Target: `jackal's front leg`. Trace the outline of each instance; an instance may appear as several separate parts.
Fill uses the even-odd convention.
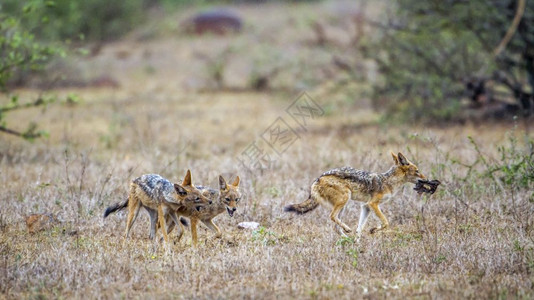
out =
[[[222,235],[222,233],[220,229],[217,225],[214,224],[212,219],[208,219],[210,220],[201,220],[207,227],[213,231],[217,232],[216,233],[215,237],[218,238],[220,238]]]
[[[389,223],[387,219],[380,209],[377,202],[372,202],[368,204],[371,209],[372,209],[382,222],[382,226],[378,228],[375,228],[371,229],[371,233],[374,233],[378,231],[382,231],[388,228],[389,227]]]
[[[369,215],[370,209],[369,205],[365,204],[361,206],[361,209],[359,221],[357,229],[357,235],[359,239],[360,237]]]

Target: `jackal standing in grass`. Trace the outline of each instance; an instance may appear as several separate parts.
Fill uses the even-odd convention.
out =
[[[126,201],[122,203],[118,203],[107,208],[104,214],[104,219],[111,213],[121,210],[127,207],[129,211],[126,226],[125,238],[128,238],[130,230],[138,215],[140,208],[143,207],[149,212],[151,225],[150,238],[153,239],[156,234],[156,222],[159,221],[160,226],[165,226],[165,220],[164,216],[182,207],[187,207],[193,210],[200,210],[205,206],[212,202],[202,194],[192,183],[190,170],[187,170],[186,175],[181,185],[172,183],[168,180],[157,174],[146,174],[133,180],[130,185],[130,192]],[[164,242],[168,242],[167,232],[163,230]],[[175,218],[175,222],[179,221],[173,213],[171,217]]]
[[[349,199],[363,202],[360,215],[357,232],[359,238],[369,215],[371,209],[382,222],[382,227],[372,229],[371,233],[388,228],[389,222],[382,212],[379,206],[384,197],[393,193],[395,189],[406,183],[416,183],[418,179],[423,179],[426,177],[418,171],[418,167],[411,162],[401,153],[396,154],[392,153],[394,164],[389,170],[383,173],[374,173],[362,170],[357,170],[351,167],[346,167],[338,168],[325,172],[318,178],[312,184],[309,198],[302,203],[294,204],[285,207],[285,211],[294,212],[302,214],[310,211],[316,208],[319,204],[328,205],[333,207],[330,217],[333,222],[342,229],[342,234],[347,234],[351,232],[351,228],[342,222],[339,217]]]
[[[189,218],[191,222],[191,228],[192,240],[194,245],[198,244],[197,229],[197,225],[199,221],[216,233],[215,237],[219,239],[222,235],[220,228],[213,222],[213,218],[226,211],[231,218],[237,209],[237,205],[241,198],[241,194],[239,188],[240,179],[238,175],[233,183],[229,185],[227,183],[223,176],[219,176],[219,190],[203,186],[196,186],[197,189],[201,191],[204,196],[212,201],[212,204],[205,206],[200,210],[193,209],[186,206],[182,206],[175,211],[175,215]],[[176,223],[178,226],[178,241],[180,240],[183,234],[184,230],[182,223],[175,220],[179,219],[171,214],[166,216],[166,220],[168,225],[167,234],[171,232]]]

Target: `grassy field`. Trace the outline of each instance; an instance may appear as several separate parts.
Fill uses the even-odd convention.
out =
[[[350,98],[327,82],[307,87],[308,78],[293,79],[291,71],[278,78],[277,89],[264,93],[227,89],[210,91],[204,64],[194,58],[197,51],[206,51],[209,56],[230,43],[231,37],[194,38],[150,29],[106,46],[98,56],[76,61],[73,75],[81,78],[107,74],[119,80],[120,88],[59,89],[47,92],[61,98],[73,93],[81,99],[77,104],[56,104],[47,108],[11,113],[6,122],[24,129],[24,120],[34,120],[51,133],[49,138],[31,143],[5,135],[0,135],[0,179],[3,188],[0,197],[0,296],[11,299],[30,298],[268,298],[358,299],[363,298],[534,298],[534,198],[532,180],[521,185],[521,175],[532,176],[526,141],[533,136],[517,124],[453,125],[446,127],[383,124],[366,97]],[[200,246],[193,248],[189,231],[180,242],[164,247],[162,243],[148,240],[148,214],[142,211],[128,240],[124,243],[125,211],[102,219],[105,208],[126,198],[129,181],[144,173],[158,173],[179,183],[188,169],[192,170],[194,183],[215,186],[219,175],[240,175],[243,200],[233,219],[223,213],[214,220],[224,232],[220,240],[203,227],[199,230]],[[418,196],[409,184],[382,208],[393,228],[389,232],[370,234],[368,230],[379,225],[379,219],[371,217],[360,242],[339,236],[328,216],[329,210],[323,207],[301,216],[284,213],[283,206],[304,200],[314,179],[328,169],[346,165],[374,171],[385,171],[393,164],[389,151],[402,151],[424,174],[443,183],[433,197]],[[271,44],[303,48],[291,53],[305,65],[325,49],[306,50],[306,42],[314,37],[300,21],[325,11],[335,11],[328,4],[304,5],[287,10],[274,6],[265,7],[270,13],[247,6],[237,9],[251,18],[269,15],[236,39],[244,43],[260,31],[261,36],[278,31],[283,24],[297,24],[283,36],[272,35]],[[303,126],[286,111],[304,89],[318,106],[318,113]],[[32,213],[54,213],[61,223],[47,231],[29,235],[23,219]],[[242,60],[232,59],[227,70],[228,86],[244,87],[250,72]],[[262,150],[264,169],[243,167],[238,161],[248,159],[253,144]],[[351,202],[342,219],[354,229],[358,221],[359,204]],[[277,124],[293,128],[286,143],[272,140]],[[255,221],[262,225],[257,231],[237,229],[238,222]],[[21,100],[32,100],[40,91],[20,90]],[[139,35],[153,36],[150,41],[140,40]],[[293,82],[305,88],[287,89]],[[519,165],[513,172],[503,167]],[[280,152],[275,153],[266,140]]]

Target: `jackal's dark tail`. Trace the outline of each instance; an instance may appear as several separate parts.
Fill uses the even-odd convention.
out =
[[[122,203],[117,203],[111,206],[110,206],[105,210],[103,218],[104,217],[105,219],[108,215],[117,211],[119,211],[127,207],[129,199],[126,199],[126,201]]]
[[[284,207],[284,211],[289,212],[294,212],[299,214],[303,214],[308,212],[316,208],[319,204],[319,202],[310,194],[309,198],[306,200],[300,203],[288,205],[289,206]]]

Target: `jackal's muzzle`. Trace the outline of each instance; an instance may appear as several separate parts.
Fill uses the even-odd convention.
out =
[[[230,217],[233,217],[233,215],[236,210],[236,209],[235,207],[231,208],[227,206],[226,208],[228,213]]]

